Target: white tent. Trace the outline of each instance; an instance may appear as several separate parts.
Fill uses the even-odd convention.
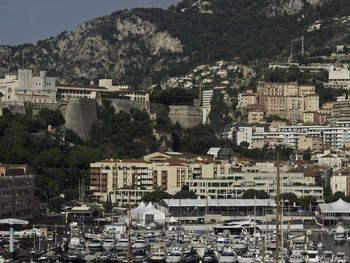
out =
[[[340,199],[335,202],[331,203],[319,204],[319,209],[321,213],[336,213],[334,214],[341,213],[350,213],[350,203],[345,202],[343,199]]]
[[[177,223],[178,222],[172,215],[172,217],[168,219],[168,223]]]
[[[131,211],[131,216],[133,220],[140,222],[142,226],[146,226],[147,224],[152,223],[164,224],[165,222],[165,212],[159,210],[154,207],[151,202],[146,206],[141,204],[136,208],[132,210]]]

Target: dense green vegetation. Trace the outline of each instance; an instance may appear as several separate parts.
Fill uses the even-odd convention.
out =
[[[108,100],[103,101],[103,107],[98,115],[98,120],[92,127],[90,133],[90,138],[88,145],[102,152],[109,158],[139,158],[147,153],[155,151],[158,149],[158,144],[156,138],[153,136],[152,123],[147,112],[136,109],[131,110],[130,114],[125,112],[120,112],[116,114],[114,109]]]

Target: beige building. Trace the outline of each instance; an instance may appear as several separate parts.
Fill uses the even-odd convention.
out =
[[[281,117],[285,117],[286,116],[287,104],[287,97],[279,96],[269,96],[267,97],[266,108],[266,112],[267,116],[276,115]]]
[[[287,103],[287,111],[304,111],[304,98],[300,97],[287,97],[286,101]]]
[[[301,150],[305,150],[309,149],[312,151],[316,151],[316,152],[321,150],[323,142],[321,137],[313,137],[306,135],[300,135],[298,141],[298,149]]]
[[[349,121],[350,119],[350,101],[348,100],[346,101],[340,102],[336,102],[333,104],[332,117],[333,121]]]
[[[303,115],[303,122],[307,124],[310,124],[315,123],[316,119],[315,112],[304,112]]]
[[[251,90],[247,90],[247,91],[243,93],[239,93],[238,96],[238,103],[237,107],[242,109],[248,107],[249,105],[256,104],[257,102],[257,94],[256,94]]]
[[[57,87],[57,99],[60,100],[68,100],[71,98],[82,98],[93,99],[100,98],[102,93],[104,93],[108,92],[106,88],[94,85],[88,85],[84,86],[69,84],[59,84],[55,87]]]
[[[287,126],[287,123],[284,121],[278,120],[274,120],[270,123],[269,130],[271,131],[275,131],[279,128],[285,126]]]
[[[302,97],[306,97],[304,96],[315,94],[315,87],[314,85],[306,84],[299,84],[299,89],[298,96]]]
[[[214,178],[200,179],[191,179],[186,182],[190,189],[196,193],[199,198],[204,199],[208,197],[211,199],[234,198],[242,198],[243,193],[249,189],[262,190],[269,194],[271,197],[275,197],[275,188],[276,168],[273,163],[257,163],[255,166],[243,167],[241,171],[237,171]],[[288,166],[283,165],[280,167],[281,193],[293,193],[300,197],[308,195],[313,195],[319,200],[323,200],[323,188],[320,186],[315,186],[315,178],[311,176],[307,176],[302,172],[296,172],[291,170]]]
[[[298,95],[298,84],[295,82],[291,82],[293,83],[284,83],[283,86],[283,96],[290,97],[297,97]]]
[[[121,89],[118,91],[117,92],[119,95],[129,97],[131,101],[149,101],[149,92],[142,90],[136,90],[124,89],[126,90]]]
[[[264,110],[260,110],[256,109],[257,110],[249,110],[248,115],[248,123],[250,124],[254,124],[258,123],[261,124],[265,123],[264,116]]]
[[[310,94],[305,96],[305,111],[311,111],[318,112],[319,110],[319,95],[315,94]]]
[[[212,178],[216,177],[220,174],[228,173],[232,169],[232,165],[228,163],[216,161],[207,158],[194,156],[190,154],[176,153],[157,153],[159,152],[144,156],[144,160],[126,159],[121,160],[113,159],[108,159],[90,164],[90,189],[95,197],[102,200],[106,200],[109,198],[113,201],[117,200],[116,194],[120,194],[119,190],[128,189],[151,191],[159,187],[159,188],[172,194],[174,194],[181,189],[186,180],[194,178]],[[140,198],[143,196],[137,196]]]

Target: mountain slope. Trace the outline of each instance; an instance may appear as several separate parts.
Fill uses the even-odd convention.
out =
[[[260,58],[270,59],[279,56],[289,56],[290,40],[299,40],[302,34],[305,38],[305,45],[308,51],[341,43],[348,40],[350,34],[347,25],[334,23],[333,17],[350,15],[350,2],[345,0],[185,0],[167,10],[157,9],[137,9],[120,11],[81,24],[74,33],[63,32],[55,38],[40,41],[35,45],[26,44],[14,47],[0,46],[0,68],[4,73],[9,68],[14,72],[24,63],[25,67],[37,70],[46,69],[50,75],[56,75],[61,81],[85,83],[106,76],[113,79],[118,83],[131,84],[135,86],[148,86],[153,83],[157,83],[166,76],[182,74],[200,63],[209,63],[217,60],[238,58],[244,63]],[[322,28],[308,33],[309,26],[321,18]]]

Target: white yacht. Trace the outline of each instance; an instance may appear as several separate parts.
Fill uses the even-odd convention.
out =
[[[223,251],[225,247],[225,238],[223,237],[218,237],[216,241],[216,249],[219,253],[223,252]]]
[[[220,256],[218,261],[220,262],[218,263],[237,263],[238,261],[238,259],[236,253],[230,248],[226,248],[228,249],[224,249],[224,250]]]
[[[333,263],[334,261],[334,257],[335,259],[334,253],[331,251],[323,251],[322,256],[322,260],[321,258],[322,263]]]
[[[251,253],[247,253],[241,256],[238,256],[238,262],[241,263],[253,263],[255,262],[255,258],[253,254]]]
[[[101,240],[95,239],[91,240],[88,244],[88,248],[91,250],[100,250],[102,248],[102,244]]]
[[[179,250],[175,250],[171,251],[169,255],[168,255],[166,259],[166,263],[180,263],[182,261],[183,253]]]
[[[344,252],[338,252],[336,255],[334,262],[335,263],[347,263],[349,262],[348,258],[345,254]]]
[[[166,261],[166,255],[164,251],[155,251],[157,252],[153,252],[150,257],[150,262],[155,263],[162,263]]]
[[[128,251],[129,246],[129,242],[128,239],[122,238],[124,239],[119,239],[116,245],[116,249],[119,251]]]
[[[320,261],[319,252],[316,250],[308,250],[306,251],[306,255],[305,262],[308,263],[319,263]]]
[[[301,253],[297,252],[293,252],[289,259],[289,263],[303,263],[305,262],[305,258],[304,257]]]
[[[74,249],[80,247],[81,244],[80,239],[81,238],[75,237],[71,237],[70,241],[69,242],[69,246],[68,244],[69,249]]]
[[[334,238],[335,242],[340,243],[344,242],[345,240],[345,230],[342,224],[339,224],[336,228],[335,235],[334,233]]]
[[[108,238],[109,239],[104,239],[102,243],[102,246],[104,250],[111,250],[113,249],[115,244],[114,239]]]

